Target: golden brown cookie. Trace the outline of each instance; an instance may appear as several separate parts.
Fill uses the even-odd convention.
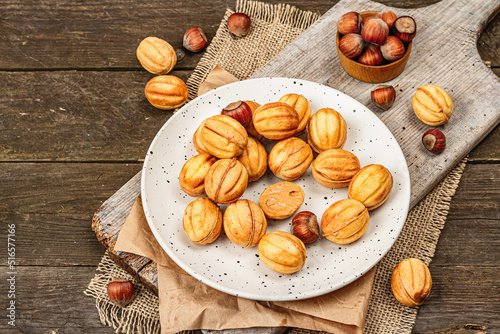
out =
[[[239,200],[231,204],[226,209],[223,218],[223,225],[226,236],[234,243],[243,247],[253,247],[257,245],[259,241],[266,232],[267,228],[267,221],[263,212],[257,204],[248,200]]]
[[[204,153],[205,154],[200,154],[193,157],[186,162],[182,168],[179,177],[179,182],[181,189],[189,195],[194,197],[201,196],[205,194],[205,177],[208,172],[210,168],[217,160],[216,158],[208,154]]]
[[[159,75],[165,74],[171,71],[174,67],[177,61],[177,57],[174,49],[168,42],[156,37],[147,37],[140,43],[136,51],[136,55],[144,69],[151,73]]]
[[[430,84],[418,88],[412,99],[412,107],[417,117],[424,123],[431,126],[438,126],[444,124],[448,124],[448,121],[452,115],[454,107],[450,96],[441,87]]]
[[[203,122],[195,135],[196,142],[200,148],[205,150],[209,153],[217,158],[226,159],[237,157],[242,154],[247,145],[248,135],[244,127],[236,120],[228,116],[222,115],[217,115],[209,118]]]
[[[234,159],[222,159],[215,162],[209,170],[205,178],[205,190],[208,196],[217,203],[228,204],[237,201],[243,194],[247,187],[248,181],[248,174],[246,168],[238,160]]]
[[[300,239],[289,233],[281,231],[275,231],[266,234],[262,237],[258,245],[258,249],[259,257],[267,267],[279,273],[286,274],[290,274],[298,271],[303,268],[306,260],[306,249],[304,244]]]
[[[391,288],[396,299],[404,305],[412,307],[422,305],[423,303],[430,293],[432,286],[432,280],[430,272],[428,268],[421,260],[414,258],[409,258],[401,261],[395,268],[391,277]]]
[[[304,191],[296,184],[289,182],[281,182],[270,186],[261,194],[259,201],[259,205],[264,212],[267,218],[276,219],[285,219],[293,215],[300,207],[303,204],[305,196]]]
[[[325,187],[334,188],[338,188],[347,187],[351,179],[360,169],[360,163],[357,157],[351,152],[340,149],[332,149],[321,152],[312,163],[312,174],[316,181]]]
[[[246,102],[248,104],[252,111],[252,120],[246,127],[246,129],[249,135],[253,136],[257,139],[259,140],[263,137],[255,130],[255,128],[253,124],[253,116],[258,107],[262,106],[258,103],[253,101],[246,100],[248,101],[243,101]]]
[[[296,134],[300,134],[304,131],[309,120],[311,116],[311,106],[308,100],[304,96],[297,94],[287,94],[280,98],[279,102],[282,102],[288,104],[294,108],[297,112],[299,116],[299,125],[297,129]]]
[[[364,167],[357,173],[352,178],[349,184],[348,193],[348,197],[360,201],[369,210],[373,210],[377,208],[385,202],[391,193],[393,185],[393,179],[391,173],[384,166],[376,164],[372,164]]]
[[[244,151],[237,159],[244,165],[247,170],[248,174],[248,181],[250,182],[255,181],[259,179],[264,175],[267,170],[267,153],[263,145],[259,141],[252,137],[249,137],[247,147]]]
[[[186,234],[192,242],[203,245],[214,242],[220,234],[222,229],[222,214],[218,206],[208,198],[198,198],[189,204],[184,211],[183,220],[183,227]]]
[[[296,180],[306,172],[310,165],[313,159],[313,154],[312,150],[308,144],[299,138],[293,137],[282,140],[276,144],[270,152],[268,160],[270,169],[275,175],[281,179],[289,181]]]
[[[256,110],[253,116],[253,124],[257,132],[266,138],[277,140],[288,138],[295,134],[299,125],[299,117],[297,111],[288,104],[280,102],[270,103],[263,105]]]
[[[351,199],[345,199],[336,202],[329,207],[324,213],[321,220],[321,227],[324,237],[333,242],[339,244],[348,244],[353,242],[360,238],[367,230],[369,223],[369,215],[368,211],[363,204],[358,201]]]
[[[338,148],[342,148],[345,143],[347,136],[347,125],[340,113],[330,108],[323,108],[314,113],[310,119],[307,129],[307,139],[309,144],[314,151],[318,153],[329,149]]]
[[[145,88],[145,95],[148,100],[154,107],[165,110],[170,110],[175,109],[185,104],[188,98],[188,90],[186,84],[181,79],[171,75],[162,75],[153,78],[148,82]]]

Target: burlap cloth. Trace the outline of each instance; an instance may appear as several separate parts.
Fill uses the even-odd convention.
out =
[[[199,88],[202,93],[226,82],[218,82],[219,78],[228,79],[227,73],[212,71],[218,64],[240,80],[248,78],[257,70],[316,20],[320,15],[310,12],[305,12],[288,5],[270,5],[252,1],[238,1],[236,11],[247,13],[252,19],[252,31],[246,38],[236,39],[230,36],[227,30],[226,21],[232,11],[228,9],[215,36],[196,69],[187,83],[191,98],[197,97]],[[373,287],[364,327],[364,333],[410,333],[416,319],[417,309],[403,306],[395,300],[390,289],[390,274],[397,263],[402,259],[410,257],[418,258],[429,264],[433,256],[440,232],[444,225],[452,197],[457,187],[465,165],[465,159],[410,212],[404,227],[394,246],[378,265],[373,280],[363,283]],[[85,293],[95,298],[102,323],[113,327],[117,332],[128,333],[160,333],[159,301],[158,297],[143,287],[128,274],[120,268],[105,254],[98,267],[96,276],[92,279]],[[125,277],[135,281],[138,292],[133,302],[125,308],[120,308],[110,303],[106,291],[107,284],[113,277]],[[295,328],[290,328],[289,333],[309,333],[314,331]],[[200,88],[200,84],[205,81],[204,86]],[[209,80],[205,80],[211,71]],[[347,333],[351,329],[343,329]]]

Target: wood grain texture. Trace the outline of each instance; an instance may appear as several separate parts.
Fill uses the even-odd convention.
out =
[[[476,44],[479,33],[490,17],[500,6],[500,1],[462,0],[458,1],[446,0],[424,8],[396,11],[397,15],[409,15],[416,19],[418,29],[417,37],[413,41],[413,47],[409,62],[401,75],[388,83],[398,87],[396,103],[387,112],[380,112],[370,103],[370,92],[374,86],[351,78],[341,67],[338,58],[330,51],[335,49],[335,41],[330,34],[341,15],[348,11],[364,11],[382,9],[380,4],[364,0],[350,1],[343,0],[324,15],[311,27],[253,75],[253,77],[282,76],[299,78],[326,84],[345,93],[371,108],[387,126],[401,146],[409,168],[412,188],[411,208],[500,122],[500,114],[498,110],[498,93],[500,89],[500,79],[484,65],[477,51]],[[429,127],[418,120],[411,108],[411,99],[417,88],[430,83],[440,86],[452,95],[455,111],[448,125],[440,127],[445,133],[449,149],[438,155],[429,155],[420,143],[421,136]],[[439,45],[439,47],[427,47],[430,45]],[[288,66],[293,61],[295,66]]]

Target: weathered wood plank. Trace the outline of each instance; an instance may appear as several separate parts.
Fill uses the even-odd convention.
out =
[[[141,69],[140,65],[135,56],[135,50],[140,40],[150,35],[164,38],[176,48],[182,48],[182,38],[185,31],[191,27],[197,25],[202,27],[210,40],[214,35],[227,7],[235,8],[235,0],[191,1],[172,0],[167,3],[159,0],[149,1],[122,0],[116,1],[86,1],[82,3],[67,1],[20,2],[11,0],[0,3],[0,11],[2,15],[0,22],[0,48],[2,55],[0,62],[0,70],[63,69]],[[324,13],[334,5],[337,1],[319,0],[305,3],[299,0],[285,1],[302,9]],[[384,4],[408,7],[418,7],[437,2],[430,0],[423,1],[411,0],[406,1],[384,0]],[[176,69],[193,69],[202,55],[187,53],[186,57],[177,64]],[[268,0],[268,3],[282,4],[283,0]]]

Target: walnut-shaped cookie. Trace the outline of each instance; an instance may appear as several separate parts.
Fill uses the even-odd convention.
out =
[[[391,288],[396,299],[404,305],[412,307],[422,305],[423,303],[430,293],[432,286],[432,280],[430,272],[428,268],[421,260],[414,258],[409,258],[401,261],[394,269],[391,278]]]
[[[183,227],[186,234],[192,242],[203,245],[211,243],[215,241],[221,233],[223,217],[220,209],[214,202],[207,198],[198,198],[189,204],[184,211],[183,220]]]
[[[299,116],[299,125],[297,129],[296,134],[300,134],[304,131],[309,120],[311,116],[311,106],[308,100],[304,96],[297,94],[287,94],[280,98],[279,102],[287,103],[294,108],[297,112]]]
[[[451,98],[448,93],[438,86],[430,84],[418,88],[412,99],[412,107],[417,117],[424,123],[431,126],[438,126],[444,124],[448,124],[448,121],[452,115],[454,107]]]
[[[279,273],[286,274],[291,274],[298,271],[303,268],[306,260],[306,249],[304,243],[297,237],[289,233],[281,231],[275,231],[266,234],[262,237],[258,245],[258,249],[259,257],[267,267]]]
[[[248,135],[244,127],[236,120],[228,116],[222,115],[216,115],[205,120],[198,129],[195,134],[196,143],[200,148],[205,150],[212,155],[218,158],[225,159],[236,157],[240,155],[247,146]]]
[[[247,170],[248,174],[248,181],[250,182],[255,181],[259,179],[264,175],[267,170],[267,153],[263,145],[259,141],[252,137],[248,137],[248,141],[247,148],[243,152],[237,159],[244,165]]]
[[[313,154],[312,150],[308,144],[299,138],[293,137],[282,140],[276,144],[270,152],[268,160],[269,166],[272,172],[281,179],[289,181],[295,180],[302,176],[308,169],[313,159]]]
[[[393,185],[393,179],[389,170],[382,165],[372,164],[364,167],[357,173],[352,178],[349,184],[348,193],[348,197],[360,201],[369,210],[373,210],[377,208],[385,202],[391,193]]]
[[[352,153],[348,151],[340,149],[332,149],[321,152],[312,163],[312,174],[316,181],[325,187],[334,188],[338,188],[347,187],[351,179],[361,168],[358,158]]]
[[[305,196],[304,192],[300,186],[290,182],[281,182],[270,186],[262,192],[259,201],[259,205],[264,212],[267,218],[276,219],[278,220],[285,219],[293,215],[300,207],[303,204]]]
[[[145,88],[145,95],[148,100],[154,107],[165,110],[170,110],[178,108],[186,103],[188,98],[188,90],[186,84],[179,78],[172,75],[161,75],[153,78],[148,82]]]
[[[269,103],[261,106],[254,112],[253,119],[253,124],[257,132],[264,137],[268,139],[279,140],[290,137],[295,134],[299,125],[299,116],[296,110],[288,104],[280,102],[276,102],[274,103]]]
[[[247,187],[248,181],[248,174],[245,166],[236,159],[221,159],[214,163],[209,170],[205,178],[205,191],[209,198],[217,203],[224,204],[228,204],[237,201],[243,194]]]
[[[325,150],[336,148],[342,148],[345,143],[347,136],[347,125],[340,113],[330,108],[323,108],[313,114],[307,126],[307,139],[310,146],[315,152],[320,153]]]
[[[193,143],[196,151],[201,154],[203,153],[207,153],[208,155],[208,152],[204,147],[201,140],[200,135],[202,127],[203,128],[206,121],[205,119],[198,127],[193,136]]]
[[[182,190],[189,195],[194,197],[201,196],[205,194],[205,177],[208,172],[210,168],[217,160],[216,158],[206,153],[204,153],[195,156],[188,160],[183,166],[180,173],[179,178],[179,183]]]
[[[367,230],[369,223],[369,214],[367,209],[361,202],[351,199],[345,199],[336,202],[329,207],[324,213],[321,220],[321,227],[324,237],[333,242],[339,244],[348,244],[353,242],[360,238]]]
[[[262,105],[258,103],[253,101],[247,100],[246,102],[250,108],[252,112],[252,120],[246,127],[248,134],[253,136],[259,140],[263,139],[262,138],[262,135],[261,135],[256,131],[254,126],[253,123],[253,116],[255,112],[255,111]]]
[[[247,200],[239,200],[231,204],[226,209],[223,218],[223,225],[226,236],[234,243],[243,247],[253,247],[257,245],[259,241],[266,232],[267,228],[267,220],[261,208],[254,202]]]

